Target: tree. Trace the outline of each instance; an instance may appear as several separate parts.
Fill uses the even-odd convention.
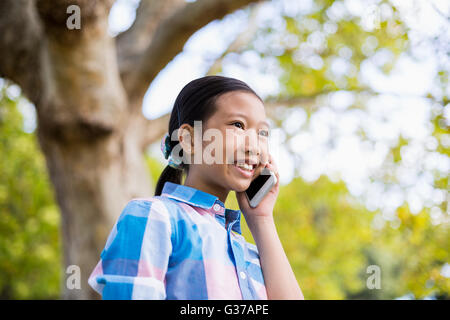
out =
[[[438,299],[446,299],[450,291],[450,279],[441,273],[443,265],[447,262],[449,257],[448,250],[450,239],[448,235],[449,224],[434,225],[427,208],[416,214],[411,213],[407,205],[400,207],[397,211],[400,221],[391,221],[379,225],[381,210],[369,211],[352,195],[342,181],[334,182],[322,175],[316,181],[308,183],[300,177],[293,179],[289,184],[282,186],[274,210],[274,218],[281,241],[306,299],[393,299],[410,294],[419,299],[434,297]],[[380,267],[380,288],[368,287],[367,282],[372,273],[369,267]],[[247,241],[255,243],[246,223],[242,223],[243,234]],[[227,207],[238,208],[237,202],[232,198],[226,201]]]
[[[17,83],[28,98],[36,107],[38,119],[37,133],[62,215],[62,232],[66,265],[75,264],[81,267],[84,284],[98,257],[107,235],[125,202],[131,198],[150,194],[153,188],[142,155],[145,147],[156,141],[167,130],[168,114],[151,122],[142,116],[141,107],[143,95],[158,72],[181,51],[185,42],[193,33],[212,21],[256,1],[199,0],[187,4],[182,0],[153,1],[141,0],[136,12],[136,20],[130,28],[112,39],[106,31],[108,11],[114,0],[58,0],[5,0],[0,3],[0,75]],[[223,62],[231,60],[240,61],[240,57],[249,54],[263,61],[260,72],[278,74],[268,67],[275,60],[281,70],[278,80],[281,88],[276,96],[264,98],[267,114],[286,135],[282,144],[291,152],[297,170],[302,167],[302,157],[290,147],[298,132],[307,129],[301,125],[292,130],[284,130],[284,125],[294,112],[304,108],[309,119],[321,108],[326,100],[333,100],[335,93],[343,91],[353,95],[354,101],[344,112],[352,112],[366,118],[374,117],[366,110],[368,98],[381,94],[360,80],[359,72],[363,64],[377,55],[377,68],[386,73],[393,69],[397,57],[411,46],[408,28],[402,20],[396,7],[388,0],[374,1],[369,8],[362,4],[364,17],[346,8],[347,1],[316,0],[294,10],[300,1],[271,0],[274,20],[257,21],[256,5],[251,5],[249,25],[211,65],[208,75],[223,71]],[[423,98],[435,104],[432,122],[438,144],[436,151],[448,157],[448,130],[443,111],[448,102],[448,72],[444,53],[436,88]],[[373,179],[384,185],[399,185],[391,171],[401,158],[409,142],[400,137],[398,146],[393,146],[389,155]],[[81,8],[81,29],[67,29],[66,22],[69,17],[67,7],[74,4]],[[448,188],[448,178],[442,170],[434,170],[435,188],[443,192]],[[438,51],[445,53],[448,41],[444,29],[441,36],[429,44],[433,48],[441,47]],[[98,297],[90,292],[65,292],[64,298]],[[374,146],[375,142],[362,127],[357,130],[362,139]],[[337,141],[336,135],[330,133],[330,140],[323,143],[329,151]],[[380,23],[371,29],[365,25],[370,16]],[[350,283],[351,288],[333,292],[331,296],[344,296],[343,291],[356,292]],[[442,212],[448,212],[448,200],[439,204]]]
[[[189,3],[179,0],[150,1],[142,0],[137,10],[136,20],[131,28],[113,38],[107,32],[109,10],[113,4],[113,0],[58,0],[4,0],[0,4],[0,76],[11,80],[18,84],[26,96],[36,107],[38,123],[37,134],[40,146],[45,156],[47,166],[61,213],[64,260],[65,266],[78,265],[82,271],[81,276],[82,290],[66,290],[62,298],[99,298],[88,286],[87,279],[98,259],[106,238],[123,206],[131,198],[151,195],[152,187],[146,168],[143,153],[147,145],[160,137],[167,130],[168,116],[152,121],[145,118],[141,111],[141,103],[146,90],[159,71],[179,53],[190,36],[205,25],[255,1],[251,0],[201,0]],[[66,24],[69,17],[67,7],[77,5],[80,9],[81,29],[69,29]]]

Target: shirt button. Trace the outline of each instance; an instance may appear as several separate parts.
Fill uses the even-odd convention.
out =
[[[240,273],[240,277],[243,279],[246,279],[246,275],[245,272],[241,271]]]
[[[215,211],[219,211],[220,209],[220,205],[219,204],[215,204],[213,207],[213,208]]]

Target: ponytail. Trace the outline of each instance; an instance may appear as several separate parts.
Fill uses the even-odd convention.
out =
[[[161,174],[158,180],[155,191],[155,196],[157,196],[161,195],[164,185],[166,181],[172,182],[176,184],[181,184],[182,182],[182,177],[183,171],[179,169],[176,169],[168,165],[166,167]]]

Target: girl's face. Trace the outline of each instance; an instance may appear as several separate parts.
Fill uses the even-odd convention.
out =
[[[216,101],[216,111],[203,126],[202,150],[203,154],[201,164],[196,163],[192,160],[185,185],[189,185],[217,196],[224,202],[229,191],[233,190],[237,192],[245,191],[249,186],[252,180],[258,176],[268,159],[268,142],[269,126],[266,120],[264,104],[253,94],[240,91],[233,91],[221,95]],[[251,164],[252,168],[250,171],[239,167],[236,162]],[[215,137],[206,141],[205,134],[209,129],[217,130],[215,135],[213,130],[209,132]],[[216,160],[221,159],[211,164],[205,163],[205,159],[209,154]],[[215,142],[216,136],[223,140]],[[216,155],[216,151],[221,151],[221,155]],[[216,148],[211,148],[212,144]]]

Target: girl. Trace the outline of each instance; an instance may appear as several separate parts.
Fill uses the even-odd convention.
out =
[[[180,92],[175,102],[171,115],[168,132],[161,142],[162,151],[169,163],[160,176],[156,188],[155,196],[144,199],[133,199],[124,208],[108,238],[100,260],[89,278],[89,284],[106,299],[304,299],[278,237],[273,217],[273,209],[279,190],[279,181],[255,209],[250,207],[244,192],[265,166],[273,171],[279,180],[277,167],[267,150],[268,128],[263,101],[248,85],[239,80],[221,76],[206,76],[189,82]],[[198,131],[198,122],[203,133],[215,133],[216,147],[211,154],[217,161],[206,161],[202,152],[208,144],[203,142],[204,138]],[[242,212],[257,246],[247,242],[241,234],[240,222]],[[233,189],[236,193],[240,210],[227,209],[224,204],[228,195]],[[184,174],[185,180],[181,185]]]

